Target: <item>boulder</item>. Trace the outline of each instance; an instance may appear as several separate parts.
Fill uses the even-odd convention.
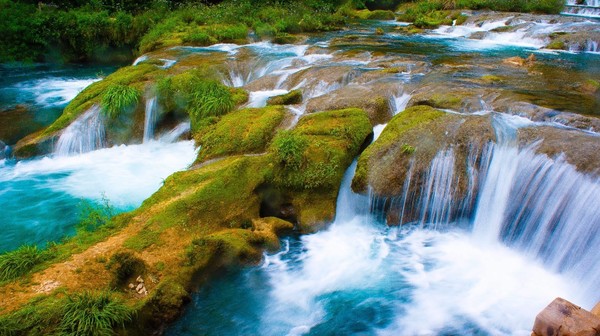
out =
[[[541,312],[537,316],[533,328],[532,336],[593,336],[600,335],[600,317],[599,317],[564,299],[558,297],[552,302]]]

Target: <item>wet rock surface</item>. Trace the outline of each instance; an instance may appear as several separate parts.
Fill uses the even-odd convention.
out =
[[[541,312],[537,316],[534,323],[532,336],[596,336],[600,334],[600,319],[599,317],[564,299],[558,297]]]

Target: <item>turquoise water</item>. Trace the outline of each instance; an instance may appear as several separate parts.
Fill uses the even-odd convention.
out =
[[[74,228],[80,217],[82,202],[91,202],[101,205],[104,198],[113,206],[116,213],[135,209],[148,197],[162,185],[162,181],[175,171],[185,169],[195,158],[195,150],[193,142],[165,143],[154,141],[141,145],[123,145],[69,157],[48,157],[14,163],[0,163],[0,207],[2,214],[3,233],[0,237],[0,251],[11,250],[23,244],[43,244],[48,241],[57,241],[74,233]]]
[[[163,180],[176,170],[184,169],[193,161],[195,150],[192,142],[164,143],[156,141],[143,145],[119,146],[77,156],[63,157],[52,156],[17,162],[10,160],[0,160],[0,226],[3,232],[0,236],[0,252],[12,250],[23,244],[34,244],[43,245],[50,241],[58,241],[73,234],[84,204],[100,205],[103,199],[107,199],[117,213],[132,210],[159,188]],[[26,67],[0,67],[0,113],[11,113],[1,111],[19,105],[25,105],[32,120],[25,120],[24,125],[5,124],[0,127],[20,128],[17,133],[22,136],[52,122],[62,113],[62,109],[86,86],[115,70],[118,66],[74,66],[54,67],[38,65]],[[15,119],[3,119],[1,114],[0,120],[21,121],[21,114]],[[10,144],[14,141],[3,139]]]

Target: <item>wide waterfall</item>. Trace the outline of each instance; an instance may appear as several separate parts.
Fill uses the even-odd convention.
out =
[[[84,153],[105,147],[105,132],[103,118],[100,113],[101,109],[98,105],[94,105],[64,130],[59,138],[55,149],[55,153],[60,156]]]

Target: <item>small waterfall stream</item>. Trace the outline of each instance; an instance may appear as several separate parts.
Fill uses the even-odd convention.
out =
[[[103,119],[100,113],[101,109],[98,105],[94,105],[87,111],[80,116],[63,131],[58,140],[55,150],[56,155],[63,156],[86,153],[101,148],[105,147],[105,132]]]
[[[155,127],[158,121],[158,105],[155,96],[146,100],[145,111],[145,118],[144,127],[143,142],[145,143],[153,139],[155,134]]]

